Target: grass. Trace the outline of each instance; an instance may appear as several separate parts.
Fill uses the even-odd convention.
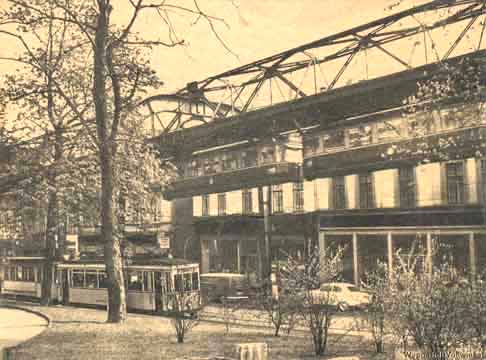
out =
[[[30,306],[30,308],[43,312],[52,319],[51,327],[37,337],[20,346],[13,354],[15,360],[30,359],[121,359],[125,360],[166,359],[187,359],[193,357],[221,356],[230,351],[236,343],[253,342],[266,342],[270,350],[269,359],[275,360],[300,359],[313,359],[311,338],[304,333],[289,336],[275,337],[271,335],[271,330],[231,327],[230,332],[226,334],[225,326],[221,324],[202,322],[188,334],[184,344],[177,344],[175,336],[169,319],[154,316],[130,314],[126,322],[119,325],[105,323],[106,315],[102,310],[57,306],[52,307]],[[372,354],[372,345],[369,341],[357,336],[346,336],[337,343],[332,345],[333,340],[337,340],[337,335],[330,338],[329,355],[342,356],[359,355],[359,359],[379,359]]]

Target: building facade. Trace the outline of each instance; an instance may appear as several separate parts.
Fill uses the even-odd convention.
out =
[[[227,119],[224,125],[219,122],[181,131],[192,145],[177,161],[183,174],[172,183],[166,194],[168,198],[192,198],[194,227],[201,247],[201,271],[249,273],[257,268],[265,231],[264,218],[265,202],[269,203],[271,224],[269,233],[271,258],[275,259],[288,254],[301,258],[314,244],[323,247],[343,247],[342,278],[357,283],[381,260],[393,267],[398,249],[403,256],[409,256],[412,252],[425,262],[452,261],[463,274],[474,274],[486,268],[486,221],[484,208],[486,195],[486,160],[480,154],[486,134],[486,118],[472,109],[479,104],[452,103],[434,112],[407,113],[404,99],[417,93],[418,83],[429,79],[438,69],[437,63],[325,92]],[[485,57],[483,51],[470,55],[477,60]],[[444,139],[452,142],[453,146],[443,145]],[[462,57],[449,60],[458,63]]]

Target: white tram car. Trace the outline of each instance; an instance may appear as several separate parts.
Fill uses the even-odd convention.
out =
[[[137,310],[161,313],[173,311],[177,295],[184,295],[185,310],[190,309],[197,309],[200,305],[200,287],[199,268],[198,264],[179,259],[167,258],[154,258],[152,259],[133,259],[124,269],[125,273],[127,296],[127,307],[132,310]],[[107,306],[107,277],[104,263],[100,260],[76,260],[57,263],[53,280],[52,297],[62,304]],[[41,294],[42,274],[45,258],[8,258],[6,262],[2,267],[3,279],[1,286],[1,293],[5,295],[16,295],[40,298]]]

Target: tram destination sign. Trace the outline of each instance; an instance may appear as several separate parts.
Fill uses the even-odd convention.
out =
[[[170,240],[169,236],[165,233],[163,232],[159,232],[157,236],[157,241],[161,249],[169,249],[170,247]]]

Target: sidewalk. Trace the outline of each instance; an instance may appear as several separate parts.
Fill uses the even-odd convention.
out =
[[[48,324],[44,318],[28,312],[20,310],[0,307],[0,350],[6,347],[14,346],[27,340],[39,334],[45,330]]]

